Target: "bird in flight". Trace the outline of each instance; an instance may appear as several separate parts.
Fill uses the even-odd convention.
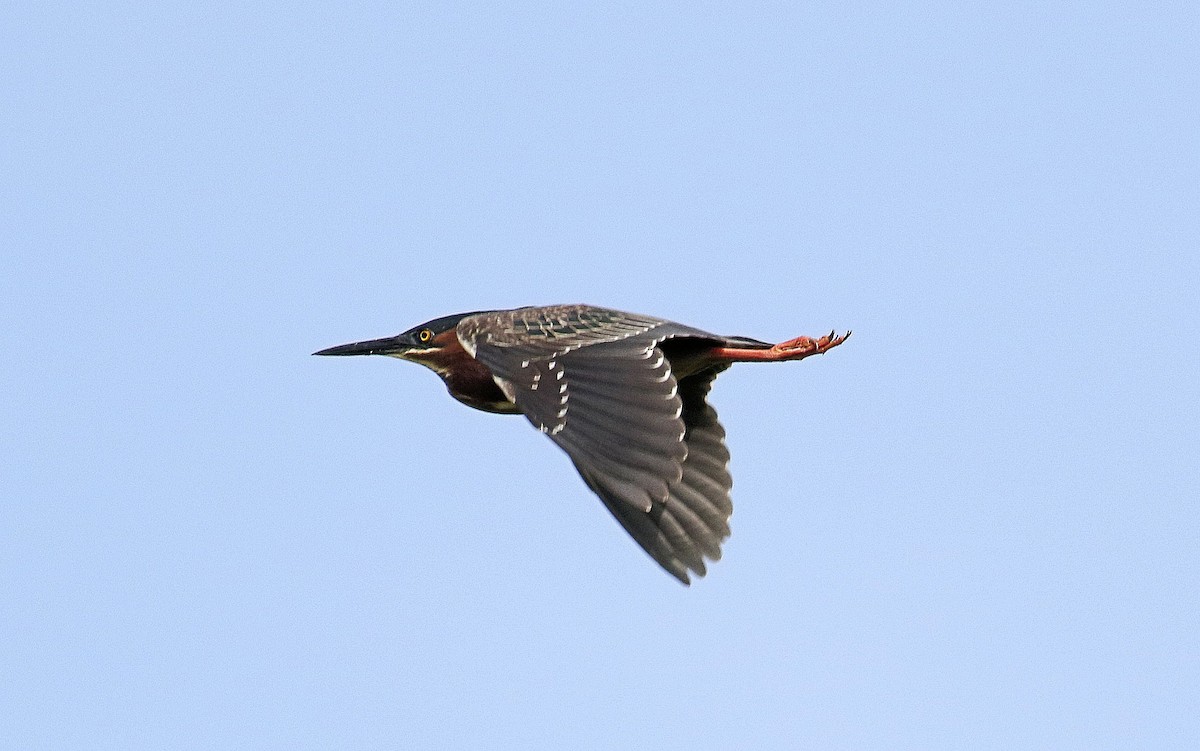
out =
[[[326,356],[385,355],[421,364],[438,373],[453,398],[475,409],[504,414],[522,414],[568,454],[582,478],[634,540],[664,569],[687,585],[690,571],[701,577],[706,573],[705,559],[718,560],[729,530],[731,477],[724,430],[706,398],[715,377],[736,362],[770,362],[796,360],[823,353],[845,341],[850,334],[801,337],[775,344],[744,337],[721,336],[666,320],[587,305],[556,305],[457,314],[431,320],[396,336],[341,345],[313,353]]]

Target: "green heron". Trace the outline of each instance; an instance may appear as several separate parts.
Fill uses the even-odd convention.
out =
[[[477,410],[523,415],[568,454],[583,479],[623,527],[656,562],[686,585],[691,571],[702,577],[706,571],[705,559],[718,560],[729,531],[731,477],[724,430],[706,398],[715,377],[736,362],[767,362],[797,360],[824,352],[842,343],[850,334],[795,338],[777,345],[749,338],[717,335],[667,320],[585,305],[556,305],[458,314],[435,319],[393,337],[357,342],[320,350],[316,355],[384,355],[419,363],[437,372],[455,399]]]

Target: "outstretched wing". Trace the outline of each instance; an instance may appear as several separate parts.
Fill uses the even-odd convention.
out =
[[[714,410],[706,401],[706,396],[719,369],[685,379],[679,386],[686,432],[684,440],[688,452],[683,464],[680,480],[670,486],[667,499],[654,505],[648,513],[617,503],[600,489],[586,470],[580,467],[580,473],[630,535],[665,569],[686,584],[689,569],[702,576],[706,573],[705,558],[718,561],[721,556],[720,544],[730,535],[728,520],[732,512],[730,493],[732,482],[728,469],[729,453],[724,443],[725,433]]]
[[[705,398],[716,370],[678,383],[658,342],[679,336],[712,337],[704,332],[662,320],[583,306],[559,306],[487,313],[464,319],[457,331],[465,347],[491,370],[498,384],[529,420],[567,452],[583,478],[635,540],[662,566],[686,584],[688,569],[704,574],[704,557],[719,558],[721,541],[728,535],[729,481],[722,430]]]

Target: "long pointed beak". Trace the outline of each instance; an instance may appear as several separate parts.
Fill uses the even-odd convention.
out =
[[[385,355],[396,355],[411,349],[411,345],[405,342],[401,336],[397,336],[345,344],[317,351],[313,355],[326,356]]]

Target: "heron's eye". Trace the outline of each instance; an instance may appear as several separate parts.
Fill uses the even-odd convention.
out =
[[[425,343],[429,342],[434,336],[431,330],[426,328],[421,330],[418,335],[419,342]]]

